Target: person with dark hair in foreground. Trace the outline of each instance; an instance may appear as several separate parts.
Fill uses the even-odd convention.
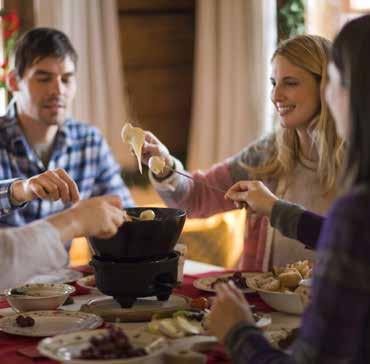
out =
[[[270,216],[271,224],[287,234],[317,248],[317,260],[314,268],[311,301],[304,314],[299,335],[288,353],[273,349],[255,325],[249,306],[242,294],[232,285],[220,284],[217,288],[217,296],[210,315],[210,330],[225,343],[230,352],[234,363],[336,363],[370,363],[370,223],[370,104],[368,98],[370,94],[370,14],[348,22],[338,34],[333,45],[331,61],[328,67],[330,80],[326,88],[326,98],[335,119],[338,132],[347,142],[347,156],[343,179],[346,191],[334,204],[326,218],[321,217],[294,205],[278,200],[261,182],[253,181],[237,182],[225,196],[238,203],[245,202],[259,214]]]

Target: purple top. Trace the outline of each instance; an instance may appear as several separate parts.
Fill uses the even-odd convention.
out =
[[[314,270],[311,302],[304,314],[299,336],[292,346],[289,354],[272,348],[259,330],[244,323],[237,324],[227,335],[226,342],[234,363],[326,363],[370,363],[370,191],[365,188],[358,188],[353,192],[340,198],[331,209],[326,219],[304,210],[296,205],[278,202],[271,219],[272,225],[293,238],[295,234],[302,242],[317,248],[317,259]]]

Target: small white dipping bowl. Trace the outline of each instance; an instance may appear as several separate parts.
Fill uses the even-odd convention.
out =
[[[55,310],[66,301],[70,294],[76,291],[73,286],[66,284],[27,284],[14,288],[5,290],[4,294],[8,302],[15,311],[19,312],[45,310]]]

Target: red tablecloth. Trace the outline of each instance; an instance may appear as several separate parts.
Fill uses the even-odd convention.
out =
[[[50,360],[46,358],[37,358],[37,345],[40,339],[11,335],[1,332],[0,333],[0,364],[30,364],[34,363],[51,364],[57,363],[54,360]],[[221,272],[211,272],[197,275],[185,275],[183,285],[175,290],[176,293],[185,295],[190,297],[209,296],[214,295],[211,293],[203,292],[193,287],[193,282],[196,278],[213,276],[218,274]],[[206,355],[208,356],[207,364],[224,363],[230,363],[222,346],[220,345]],[[247,297],[248,301],[255,306],[259,310],[268,312],[272,310],[268,306],[261,301],[257,295],[253,294],[249,294]],[[2,301],[0,304],[0,308],[8,307],[6,302]],[[78,294],[84,294],[88,292],[79,289],[83,287],[76,287],[80,290]],[[26,356],[18,351],[24,350],[28,356]]]

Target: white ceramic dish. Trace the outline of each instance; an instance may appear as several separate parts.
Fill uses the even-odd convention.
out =
[[[220,273],[220,274],[210,277],[205,277],[197,279],[193,282],[193,286],[198,289],[201,290],[208,292],[216,292],[215,288],[212,287],[212,285],[217,279],[230,277],[234,274],[232,273]],[[242,276],[247,279],[247,278],[252,276],[256,274],[257,273],[242,273]],[[244,293],[249,293],[254,292],[254,289],[248,288],[240,290]]]
[[[51,272],[44,274],[31,277],[28,281],[26,281],[27,284],[36,283],[70,283],[74,282],[83,277],[83,274],[80,272],[72,269],[64,268],[66,269],[61,269],[57,271]]]
[[[6,289],[4,292],[5,297],[13,309],[21,312],[25,311],[48,310],[55,310],[66,301],[69,295],[75,292],[75,287],[65,284],[27,284],[25,285],[10,289]]]
[[[74,312],[58,310],[56,311],[38,311],[28,312],[22,316],[32,317],[36,323],[31,327],[20,327],[16,322],[16,318],[20,315],[18,314],[4,317],[0,319],[0,329],[7,333],[17,335],[37,337],[44,337],[68,333],[88,329],[94,329],[102,325],[103,321],[99,316],[80,312]]]
[[[302,298],[299,294],[293,292],[289,293],[271,291],[263,290],[257,287],[254,282],[253,277],[249,277],[248,280],[248,285],[256,291],[259,295],[263,301],[276,310],[281,312],[298,315],[302,314],[305,308],[304,302]]]
[[[142,347],[146,349],[148,353],[148,355],[126,359],[94,360],[78,359],[79,353],[89,345],[89,339],[93,336],[107,333],[108,329],[101,329],[99,330],[87,331],[64,335],[59,335],[52,338],[47,338],[41,341],[38,346],[40,353],[47,357],[55,360],[61,362],[73,364],[115,364],[122,363],[137,364],[146,362],[151,363],[155,357],[159,357],[167,347],[167,342],[162,338],[152,334],[144,332],[131,335],[130,333],[126,333],[129,337],[132,344],[137,347]]]

